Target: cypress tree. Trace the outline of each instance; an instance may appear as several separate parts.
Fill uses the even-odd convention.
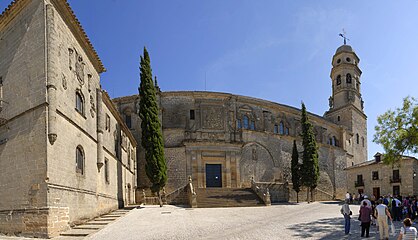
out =
[[[309,191],[311,191],[311,201],[313,198],[313,191],[317,186],[319,178],[319,172],[318,157],[317,146],[314,133],[313,132],[313,126],[309,120],[306,108],[302,101],[302,117],[301,121],[302,127],[302,144],[304,149],[302,159],[303,159],[303,163],[301,167],[301,179],[302,185],[307,188],[307,199],[309,203]]]
[[[296,191],[297,195],[297,204],[298,202],[298,194],[300,191],[301,184],[300,167],[299,160],[299,156],[296,144],[296,140],[294,140],[293,145],[292,157],[291,164],[291,169],[292,179],[293,189]]]
[[[146,162],[145,167],[146,174],[152,184],[151,189],[152,193],[156,193],[160,201],[160,207],[162,203],[160,195],[160,191],[165,185],[167,181],[167,169],[164,154],[164,148],[160,121],[158,116],[159,110],[157,103],[156,91],[153,80],[149,54],[144,46],[143,55],[140,60],[140,85],[139,89],[140,103],[139,115],[141,119],[141,125],[142,133],[141,144],[145,151]]]

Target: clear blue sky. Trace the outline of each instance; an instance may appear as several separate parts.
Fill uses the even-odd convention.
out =
[[[87,0],[68,0],[108,71],[102,75],[102,86],[114,97],[136,94],[139,81],[139,57],[145,45],[149,51],[154,74],[158,77],[159,85],[163,91],[184,90],[205,90],[205,75],[206,79],[206,90],[232,93],[260,98],[298,107],[303,99],[309,111],[321,115],[328,109],[328,98],[331,93],[331,58],[342,42],[338,35],[344,27],[351,45],[361,59],[360,64],[362,71],[362,91],[368,122],[368,144],[369,160],[381,148],[372,142],[377,115],[401,105],[403,97],[409,95],[418,97],[418,0],[389,1],[385,0],[316,1],[272,0],[255,1],[251,0],[215,0],[207,1],[185,0]],[[11,0],[0,0],[0,8],[4,9]]]

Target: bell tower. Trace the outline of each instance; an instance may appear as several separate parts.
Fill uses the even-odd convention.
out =
[[[337,49],[332,59],[332,69],[330,74],[332,85],[332,95],[329,99],[329,109],[323,116],[330,121],[342,126],[346,129],[346,133],[342,140],[342,146],[352,158],[352,161],[347,163],[348,166],[362,162],[367,161],[367,117],[364,112],[364,102],[361,93],[361,84],[360,77],[362,73],[358,65],[360,60],[356,53],[353,50],[351,46],[344,44]]]

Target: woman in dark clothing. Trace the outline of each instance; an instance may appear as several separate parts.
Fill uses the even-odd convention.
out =
[[[364,237],[365,232],[366,234],[366,238],[370,237],[369,236],[369,231],[370,227],[372,210],[371,208],[367,206],[367,202],[364,201],[362,206],[360,208],[360,212],[359,210],[360,215],[361,225],[361,237]]]

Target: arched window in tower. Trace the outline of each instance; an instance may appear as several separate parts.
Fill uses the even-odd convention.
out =
[[[284,135],[284,126],[283,122],[280,122],[279,127],[279,133],[282,135]]]
[[[347,73],[346,76],[346,83],[347,83],[351,84],[352,82],[352,78],[350,73]]]
[[[338,75],[336,79],[336,84],[339,85],[341,84],[341,75]]]
[[[359,138],[360,140],[359,134],[356,134],[356,142],[358,145],[360,141]]]
[[[244,115],[246,116],[243,116],[243,128],[245,129],[249,129],[249,120],[248,116]]]
[[[128,128],[131,129],[132,127],[132,119],[130,113],[125,113],[125,122]]]
[[[290,132],[288,127],[286,127],[285,130],[285,135],[289,135],[289,131]]]
[[[360,138],[362,139],[362,147],[365,147],[365,141],[364,137]]]
[[[337,146],[337,140],[335,136],[333,136],[331,140],[331,145],[333,146]]]
[[[277,134],[278,134],[279,130],[278,126],[276,123],[274,126],[274,133]]]

